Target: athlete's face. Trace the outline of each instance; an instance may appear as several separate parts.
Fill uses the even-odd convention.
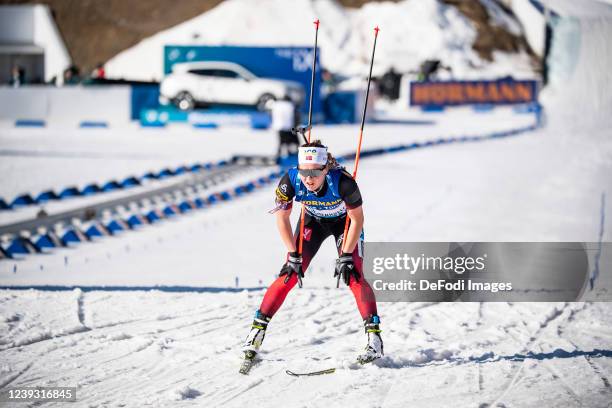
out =
[[[304,175],[300,173],[299,176],[300,179],[304,184],[308,190],[313,191],[317,191],[323,184],[325,180],[325,177],[328,171],[327,167],[315,164],[301,164],[299,167],[300,170],[319,170],[320,175],[312,176],[314,175]]]

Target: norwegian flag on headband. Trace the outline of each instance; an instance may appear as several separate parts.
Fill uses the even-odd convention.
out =
[[[298,164],[310,164],[325,165],[327,162],[327,147],[300,147],[298,153]]]

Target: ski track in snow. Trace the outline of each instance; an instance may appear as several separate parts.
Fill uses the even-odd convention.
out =
[[[541,332],[548,327],[549,324],[561,315],[567,306],[567,302],[560,311],[555,305],[552,310],[544,317],[544,319],[534,334],[530,337],[528,342],[521,351],[523,353],[530,351],[532,346],[537,343],[538,338]],[[499,397],[489,404],[481,404],[481,406],[497,406],[500,402],[515,385],[521,380],[524,368],[528,360],[524,359],[514,370],[515,372]],[[508,332],[511,338],[516,339]]]
[[[595,360],[590,356],[582,356],[593,372],[601,381],[605,389],[609,392],[611,392],[611,387],[610,382],[606,375],[602,371]],[[588,307],[589,303],[584,303],[581,308],[571,309],[571,310],[567,320],[569,323],[575,319],[575,315],[583,311]],[[571,340],[564,337],[563,336],[564,333],[563,326],[559,326],[557,332],[558,336],[564,338],[574,347],[578,350],[578,345]]]
[[[417,406],[443,406],[455,398],[459,406],[514,406],[518,388],[531,384],[534,377],[547,379],[541,383],[542,390],[555,394],[567,405],[596,405],[599,395],[591,396],[574,383],[575,375],[565,369],[561,359],[543,359],[524,358],[521,362],[496,357],[542,351],[544,347],[571,350],[580,348],[563,337],[579,319],[594,318],[603,310],[583,303],[547,304],[427,303],[381,304],[386,356],[371,366],[353,368],[346,365],[366,342],[350,291],[345,288],[308,288],[292,292],[270,326],[259,362],[247,378],[238,374],[240,344],[247,332],[252,312],[264,292],[171,294],[158,292],[88,292],[86,297],[71,292],[39,294],[40,308],[51,306],[58,296],[80,301],[82,311],[74,318],[83,319],[89,330],[63,334],[0,351],[3,367],[0,376],[1,387],[21,385],[78,385],[79,406],[172,406],[177,403],[211,406],[278,405],[298,391],[296,405],[325,406],[341,397],[363,406],[401,407],[400,401]],[[601,397],[610,392],[607,370],[611,368],[605,357],[598,358],[579,356],[571,359],[580,375],[596,377]],[[335,366],[340,368],[331,377],[294,378],[286,375],[284,370],[321,369]],[[3,291],[2,315],[28,313],[11,296],[14,291]],[[493,358],[475,362],[468,359],[495,352]],[[113,324],[119,310],[124,310],[127,319]],[[610,341],[610,332],[602,335]]]

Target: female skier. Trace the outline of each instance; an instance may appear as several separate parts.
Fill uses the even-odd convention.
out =
[[[271,285],[265,294],[260,307],[256,312],[252,327],[243,347],[245,360],[253,360],[263,341],[269,321],[279,309],[290,290],[298,283],[301,288],[303,274],[325,239],[333,234],[339,255],[336,264],[334,276],[338,279],[342,278],[352,291],[365,326],[368,342],[364,353],[357,357],[362,365],[383,356],[383,343],[380,336],[379,319],[375,297],[370,286],[363,276],[363,215],[361,194],[355,181],[349,173],[340,166],[319,140],[300,146],[298,153],[298,167],[289,169],[280,181],[276,191],[276,213],[277,225],[282,239],[288,250],[287,260],[280,270],[279,276]],[[302,255],[298,252],[300,228],[299,222],[293,235],[290,220],[293,200],[301,202],[305,207]],[[347,213],[350,220],[350,225],[344,246],[343,237]]]

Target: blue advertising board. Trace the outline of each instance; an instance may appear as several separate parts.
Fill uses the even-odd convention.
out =
[[[259,77],[294,81],[303,85],[305,92],[305,100],[300,112],[306,113],[308,109],[308,102],[312,72],[313,47],[254,47],[232,46],[199,46],[169,45],[164,47],[164,74],[170,73],[174,64],[178,63],[202,61],[227,61],[241,65]],[[320,91],[320,77],[321,71],[319,63],[320,50],[317,50],[317,65],[313,98],[313,120],[319,121],[323,119]]]
[[[534,80],[515,80],[510,77],[492,81],[442,81],[410,82],[410,106],[442,106],[488,104],[496,105],[523,104],[537,102],[538,90],[538,82]]]
[[[140,118],[142,110],[151,109],[155,109],[159,107],[159,85],[131,85],[131,119],[136,120]]]

